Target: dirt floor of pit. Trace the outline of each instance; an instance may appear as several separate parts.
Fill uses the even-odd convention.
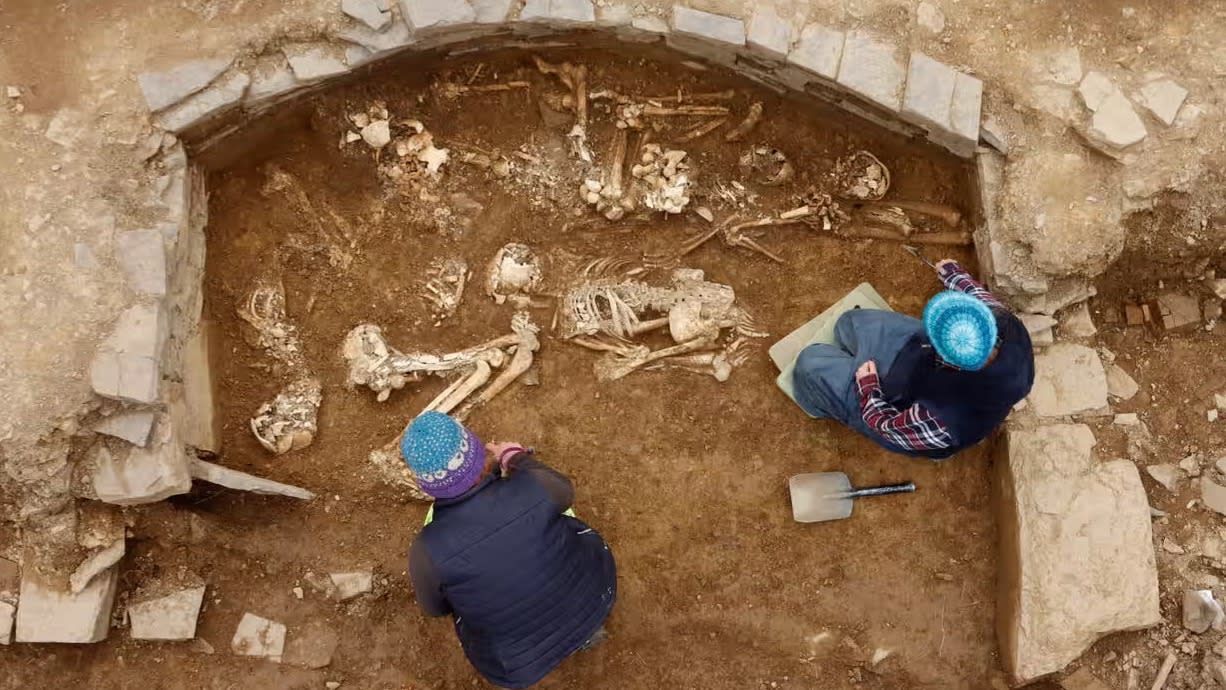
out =
[[[72,677],[95,687],[317,688],[332,679],[354,688],[458,688],[480,685],[446,621],[425,619],[417,610],[405,574],[405,555],[426,508],[379,481],[365,457],[386,442],[445,385],[439,380],[411,386],[378,404],[370,391],[347,389],[339,346],[348,329],[375,322],[398,349],[455,350],[507,333],[512,309],[480,294],[486,263],[506,241],[524,241],[546,257],[547,289],[557,289],[583,259],[667,252],[706,224],[694,215],[609,224],[578,200],[579,168],[564,136],[571,118],[539,104],[541,93],[562,93],[517,52],[452,59],[442,76],[411,62],[389,66],[368,79],[316,97],[252,128],[248,139],[213,157],[228,164],[211,176],[207,315],[219,328],[214,367],[220,384],[225,464],[316,490],[321,496],[310,504],[200,488],[190,496],[135,511],[133,581],[159,570],[190,569],[210,583],[198,634],[219,651],[206,657],[187,645],[145,645],[117,632],[107,643],[86,649],[22,648],[21,678],[66,661]],[[768,229],[761,241],[788,258],[785,266],[714,240],[685,259],[715,281],[729,283],[769,337],[727,383],[682,372],[641,372],[601,385],[591,372],[595,354],[550,336],[551,308],[531,311],[543,332],[537,388],[517,384],[468,420],[483,439],[521,441],[576,480],[579,512],[604,534],[618,558],[620,598],[609,624],[611,642],[568,661],[540,685],[547,688],[987,688],[998,676],[993,629],[994,527],[985,447],[938,465],[892,456],[837,425],[810,421],[777,390],[766,347],[862,281],[870,281],[898,310],[915,314],[939,287],[930,272],[891,243],[835,239],[802,227]],[[685,145],[698,169],[695,206],[710,206],[718,221],[735,210],[750,218],[792,208],[796,194],[821,181],[839,155],[871,149],[893,172],[891,198],[943,202],[971,212],[968,170],[945,156],[828,110],[790,101],[726,75],[620,54],[552,52],[547,58],[580,60],[592,66],[591,88],[655,95],[736,88],[733,121],[755,100],[764,101],[766,117],[748,140],[780,147],[797,168],[796,180],[780,188],[755,184],[735,164],[747,143],[725,143],[719,133]],[[324,393],[317,439],[307,450],[273,458],[251,437],[247,419],[285,383],[265,354],[245,341],[235,307],[258,276],[279,276]],[[419,118],[453,157],[439,183],[396,189],[381,184],[372,152],[360,142],[338,147],[347,117],[382,99],[394,118]],[[915,480],[917,494],[862,502],[851,520],[813,527],[792,523],[786,487],[792,473],[844,469],[861,485]],[[331,667],[311,672],[228,655],[229,638],[246,610],[286,623],[291,640],[308,625],[326,625],[340,634]],[[466,258],[475,275],[459,312],[435,328],[420,293],[430,261],[451,255]],[[328,602],[306,585],[306,572],[340,571],[370,565],[380,574],[376,595],[345,604]],[[311,236],[313,218],[330,225],[338,215],[356,232],[347,269],[331,265],[323,252],[284,248],[290,235]],[[464,150],[509,154],[523,147],[555,181],[523,171],[505,181],[457,159]],[[447,99],[427,87],[432,75],[466,82],[481,63],[477,83],[515,77],[533,82],[530,90]],[[266,186],[273,166],[296,179],[309,199],[306,205]],[[608,111],[595,110],[592,148],[603,158],[614,130]],[[737,210],[712,190],[742,179],[752,198]],[[657,135],[658,142],[695,123],[688,119]],[[893,654],[875,667],[868,663],[877,648]],[[469,211],[437,215],[439,207]]]

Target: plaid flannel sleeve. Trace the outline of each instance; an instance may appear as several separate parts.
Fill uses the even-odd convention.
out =
[[[915,404],[903,412],[885,401],[877,375],[869,375],[857,380],[862,417],[867,425],[893,444],[911,450],[929,450],[950,448],[953,440],[946,426],[921,405]]]
[[[984,286],[973,278],[966,269],[955,263],[947,269],[940,276],[943,283],[948,289],[966,293],[984,302],[989,308],[998,309],[1007,309],[1004,305]]]

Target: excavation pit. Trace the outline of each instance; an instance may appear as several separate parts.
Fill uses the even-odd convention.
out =
[[[202,635],[223,637],[253,601],[285,606],[290,627],[322,614],[343,633],[333,668],[372,684],[371,655],[384,657],[402,680],[464,685],[473,677],[449,628],[416,613],[404,573],[404,554],[426,510],[367,463],[367,453],[385,444],[447,384],[437,377],[410,384],[380,404],[370,390],[349,388],[340,343],[356,324],[377,323],[389,343],[404,351],[451,352],[507,334],[514,309],[483,294],[487,263],[508,242],[526,243],[545,259],[543,295],[527,311],[541,330],[532,386],[519,382],[467,418],[485,440],[520,440],[577,481],[580,512],[603,532],[619,558],[621,595],[609,628],[619,643],[596,652],[599,661],[567,663],[545,686],[624,684],[742,687],[749,679],[806,679],[847,685],[880,647],[896,657],[862,674],[899,688],[938,683],[984,688],[993,672],[993,525],[985,448],[969,450],[952,463],[932,464],[891,456],[839,426],[811,421],[778,391],[766,347],[858,284],[868,280],[899,310],[915,314],[940,287],[929,270],[902,252],[897,242],[842,238],[806,225],[767,228],[754,236],[785,263],[713,238],[678,262],[731,287],[760,330],[768,332],[726,382],[679,370],[637,371],[617,381],[599,382],[592,370],[598,354],[567,342],[552,332],[553,300],[591,261],[665,255],[714,227],[693,211],[705,206],[718,224],[735,213],[748,221],[793,209],[810,184],[821,190],[837,159],[863,149],[880,158],[891,175],[890,199],[946,204],[973,215],[971,170],[965,162],[816,101],[777,93],[717,67],[702,67],[664,50],[594,47],[464,53],[445,60],[397,59],[344,84],[287,105],[210,148],[199,160],[210,167],[205,319],[217,325],[213,362],[222,419],[222,463],[318,491],[319,500],[299,504],[220,493],[201,506],[245,528],[222,538],[245,543],[267,576],[256,580],[213,554],[235,544],[202,545],[196,564],[226,596],[203,622]],[[734,91],[731,99],[701,102],[728,106],[727,126],[682,145],[670,142],[711,117],[653,118],[652,142],[686,150],[695,170],[690,207],[675,217],[643,209],[609,222],[579,197],[584,168],[567,137],[574,115],[550,107],[567,89],[534,66],[533,58],[587,65],[589,90],[638,97]],[[305,449],[274,457],[252,436],[248,419],[289,381],[283,369],[242,335],[250,329],[237,312],[256,279],[278,280],[323,395],[314,442]],[[828,469],[846,470],[861,485],[913,479],[921,488],[913,497],[864,503],[853,520],[813,528],[791,523],[786,488],[790,474]],[[393,181],[385,173],[394,145],[379,153],[345,133],[359,131],[350,117],[374,106],[385,106],[392,122],[416,118],[451,155],[437,180]],[[317,603],[293,601],[286,581],[359,562],[388,573],[387,593],[357,619]],[[438,322],[423,288],[434,262],[462,258],[473,274],[456,313]],[[737,163],[756,144],[783,151],[796,173],[792,180],[773,187]],[[612,100],[593,100],[587,136],[598,167],[607,167],[617,130]],[[724,141],[754,102],[762,102],[764,117],[743,141]],[[507,90],[460,93],[470,87],[509,83]],[[944,252],[971,265],[969,246]],[[666,267],[637,277],[666,283]],[[659,332],[646,340],[655,349],[672,343]],[[500,159],[512,164],[504,177],[488,164]],[[629,169],[641,134],[631,132]]]

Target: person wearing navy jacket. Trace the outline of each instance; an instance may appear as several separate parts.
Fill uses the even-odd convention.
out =
[[[567,477],[538,461],[531,450],[515,444],[501,443],[484,446],[472,432],[444,413],[425,412],[409,425],[401,440],[401,454],[424,491],[435,498],[431,518],[409,550],[409,572],[419,607],[429,616],[452,616],[455,631],[468,660],[490,682],[504,688],[525,688],[535,684],[576,651],[589,648],[605,637],[604,626],[616,599],[616,570],[613,556],[602,536],[571,513],[574,488]]]
[[[1025,326],[1002,303],[953,260],[946,259],[936,264],[938,276],[947,289],[927,302],[922,320],[885,310],[857,309],[844,313],[835,324],[836,345],[815,344],[803,349],[797,360],[793,381],[798,403],[814,417],[838,420],[885,448],[898,453],[939,460],[980,442],[1004,421],[1014,405],[1027,396],[1035,380],[1032,344]]]

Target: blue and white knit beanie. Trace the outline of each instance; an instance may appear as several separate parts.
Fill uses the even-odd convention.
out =
[[[446,499],[461,495],[475,484],[484,469],[486,452],[484,446],[474,434],[448,415],[433,411],[427,411],[414,419],[402,436],[400,447],[403,459],[417,479],[422,490],[435,498]]]
[[[987,363],[996,344],[998,333],[996,320],[989,307],[980,300],[964,293],[946,290],[932,298],[925,307],[923,320],[928,337],[942,360],[960,369],[974,371],[982,369]]]

